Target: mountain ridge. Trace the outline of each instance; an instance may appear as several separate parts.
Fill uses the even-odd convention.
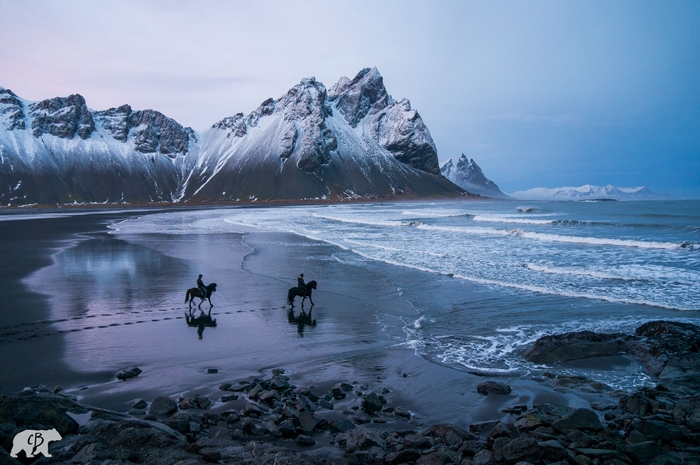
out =
[[[0,87],[0,205],[96,203],[210,202],[375,199],[409,197],[461,197],[470,195],[440,175],[435,144],[419,113],[412,109],[407,99],[396,101],[387,93],[377,68],[365,68],[354,79],[342,78],[328,90],[313,77],[303,79],[278,99],[268,99],[248,115],[238,113],[220,120],[207,129],[198,133],[155,110],[134,110],[128,104],[100,111],[90,110],[80,94],[32,102],[21,99],[10,90]]]
[[[519,200],[604,200],[608,199],[619,200],[639,200],[665,199],[672,198],[668,195],[655,193],[645,187],[641,186],[630,188],[616,187],[612,185],[598,186],[587,184],[579,187],[536,188],[512,193],[509,195]]]
[[[481,169],[472,158],[470,161],[463,153],[455,165],[451,158],[442,164],[440,168],[441,174],[446,178],[467,191],[486,197],[492,198],[509,199],[512,198],[501,191],[499,187],[492,181],[486,177]]]

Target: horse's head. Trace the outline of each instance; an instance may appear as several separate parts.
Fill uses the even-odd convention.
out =
[[[207,287],[212,291],[210,292],[215,292],[217,287],[217,285],[216,283],[212,283],[208,286]]]
[[[315,289],[317,288],[317,282],[314,280],[307,282],[307,286],[310,288]]]

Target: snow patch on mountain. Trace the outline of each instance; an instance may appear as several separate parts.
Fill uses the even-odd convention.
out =
[[[608,199],[617,200],[649,200],[671,198],[668,195],[655,193],[644,187],[624,188],[610,185],[602,186],[595,186],[587,184],[579,187],[537,188],[511,193],[510,195],[515,198],[521,200],[604,200]]]

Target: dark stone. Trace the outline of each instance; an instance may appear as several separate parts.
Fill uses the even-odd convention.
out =
[[[484,433],[489,432],[500,422],[497,420],[492,420],[490,421],[486,421],[473,423],[469,425],[469,430],[473,433],[478,435]]]
[[[619,355],[626,350],[628,336],[623,334],[601,334],[589,331],[581,331],[562,334],[545,336],[539,339],[523,353],[523,357],[530,362],[540,364],[553,364],[566,361],[595,357]]]
[[[304,411],[300,412],[296,419],[302,429],[307,433],[312,432],[323,420],[315,416],[312,412],[308,411]]]
[[[491,393],[495,394],[504,395],[511,394],[512,388],[506,384],[494,381],[487,381],[477,385],[477,392],[482,394],[487,395]]]
[[[130,379],[136,377],[141,373],[142,373],[142,370],[135,366],[130,368],[124,369],[117,373],[116,377],[120,380],[125,380]]]
[[[364,450],[374,447],[378,447],[383,450],[386,449],[386,443],[378,434],[362,426],[359,426],[351,430],[346,433],[346,452],[352,452],[357,449]]]
[[[171,399],[167,397],[157,397],[151,404],[149,411],[149,414],[156,415],[169,415],[177,411],[178,407],[176,403]]]
[[[376,393],[371,393],[363,396],[362,407],[363,411],[369,414],[374,414],[382,409],[382,403],[379,397]]]
[[[414,449],[402,449],[396,453],[391,463],[403,464],[401,463],[412,463],[417,462],[415,461],[423,455],[420,452]]]
[[[316,442],[314,439],[307,435],[301,434],[299,435],[298,435],[295,441],[298,445],[305,446],[313,446]]]
[[[336,419],[338,420],[333,420],[329,422],[328,427],[330,431],[335,432],[345,432],[353,429],[357,426],[349,420],[340,419]]]
[[[279,425],[279,432],[281,436],[286,437],[295,437],[297,432],[295,424],[290,420],[283,420]]]
[[[71,400],[52,393],[34,392],[24,392],[18,396],[0,396],[0,424],[6,424],[15,425],[23,429],[48,429],[55,428],[63,436],[78,431],[78,424],[65,412],[86,413],[85,409],[78,406]]]
[[[418,449],[416,450],[428,449],[433,446],[429,438],[422,435],[411,434],[404,437],[403,446],[408,449]]]
[[[521,462],[519,461],[538,462],[542,454],[541,449],[537,440],[533,438],[519,437],[510,441],[502,447],[503,458],[510,463]]]
[[[140,399],[134,403],[131,407],[134,409],[139,410],[144,410],[148,406],[147,402],[142,399]]]
[[[241,429],[244,434],[250,436],[256,436],[260,434],[260,429],[251,418],[244,418],[241,422]]]
[[[563,446],[556,440],[548,440],[539,444],[540,451],[542,457],[548,460],[561,461],[565,461],[569,456],[567,449]],[[531,459],[534,460],[534,457]]]
[[[553,428],[564,433],[565,434],[573,430],[596,431],[600,431],[604,429],[597,414],[592,409],[580,408],[575,410],[571,413],[552,423]]]
[[[263,412],[261,408],[257,404],[251,403],[250,402],[245,404],[243,415],[247,417],[253,416],[254,417],[259,417],[261,416]]]

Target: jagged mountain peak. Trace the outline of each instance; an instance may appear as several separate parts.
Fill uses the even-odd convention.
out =
[[[6,130],[11,131],[17,129],[26,129],[24,106],[22,100],[15,94],[11,90],[0,87],[0,123]]]
[[[368,115],[379,111],[387,107],[391,99],[385,88],[382,77],[376,67],[372,68],[364,68],[351,80],[343,76],[329,91],[329,100],[333,102],[338,110],[352,127],[356,127],[360,121]]]
[[[463,153],[455,165],[451,158],[443,164],[440,169],[443,176],[467,191],[487,197],[500,198],[509,198],[509,196],[502,192],[494,182],[485,177],[481,169],[473,159],[468,159]]]
[[[32,118],[31,128],[34,136],[39,137],[46,133],[63,139],[70,139],[77,135],[82,139],[87,139],[95,130],[95,122],[83,96],[79,94],[72,94],[67,97],[56,97],[28,105]]]
[[[133,143],[134,149],[142,153],[158,153],[173,157],[187,153],[190,143],[198,140],[192,128],[185,128],[176,121],[155,110],[151,109],[134,111],[130,105],[126,104],[118,107],[94,113],[95,118],[106,131],[115,139],[121,142],[126,142],[130,139]]]
[[[155,110],[135,110],[127,104],[101,111],[91,111],[79,94],[32,103],[22,100],[9,91],[0,91],[0,202],[5,204],[95,202],[120,202],[273,200],[387,198],[398,196],[422,197],[427,196],[450,197],[466,195],[464,191],[440,176],[435,145],[423,120],[407,99],[394,101],[387,92],[377,68],[365,68],[352,79],[342,78],[329,90],[313,77],[305,78],[277,99],[269,98],[248,115],[237,113],[221,120],[199,135]]]

